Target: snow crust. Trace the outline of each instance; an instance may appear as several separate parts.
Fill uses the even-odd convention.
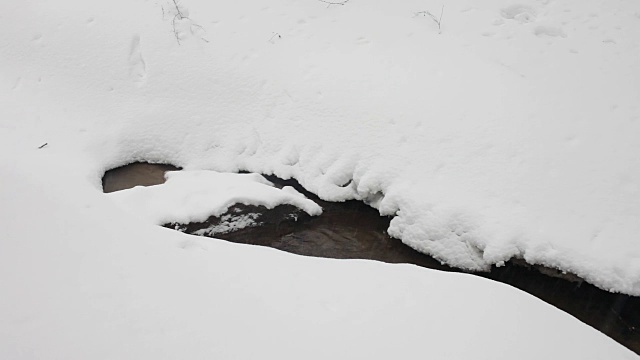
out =
[[[271,209],[279,205],[289,204],[297,207],[313,216],[322,214],[322,208],[291,187],[277,188],[263,177],[257,174],[236,174],[220,173],[213,171],[174,171],[166,173],[166,180],[164,184],[148,187],[139,186],[134,188],[111,193],[108,196],[132,213],[148,222],[159,225],[174,223],[187,224],[193,222],[203,222],[211,216],[222,216],[233,204],[264,206]],[[244,226],[249,226],[250,222],[244,221]]]
[[[0,358],[14,358],[190,358],[323,357],[413,357],[424,354],[426,341],[435,358],[505,358],[517,351],[524,358],[636,358],[632,354],[573,319],[513,289],[469,276],[365,262],[310,259],[259,249],[202,240],[137,222],[100,189],[100,179],[106,169],[139,160],[173,163],[187,170],[248,171],[298,179],[307,189],[328,200],[363,199],[393,219],[388,232],[405,243],[454,266],[480,271],[515,256],[576,274],[605,289],[640,296],[640,8],[635,0],[552,1],[462,0],[446,1],[441,29],[422,11],[437,13],[442,4],[422,1],[350,1],[344,5],[292,0],[218,2],[183,0],[177,11],[170,0],[46,1],[26,0],[0,3],[0,159],[0,289]]]

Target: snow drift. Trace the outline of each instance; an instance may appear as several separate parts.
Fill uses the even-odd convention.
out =
[[[97,264],[75,259],[75,270],[108,279],[118,289],[113,267],[123,266],[123,277],[154,245],[147,237],[166,239],[163,246],[184,239],[183,235],[154,230],[107,231],[98,237],[91,228],[105,230],[103,223],[77,211],[81,203],[101,214],[112,202],[98,191],[104,170],[138,160],[173,163],[187,170],[248,171],[296,179],[306,188],[327,200],[363,199],[393,218],[389,232],[410,246],[451,265],[479,271],[514,257],[572,272],[605,289],[640,296],[640,141],[640,9],[635,1],[484,1],[461,0],[446,2],[441,30],[423,11],[438,12],[442,4],[422,1],[350,1],[344,5],[292,0],[218,2],[183,0],[177,9],[172,1],[28,1],[1,3],[0,126],[3,167],[2,188],[3,279],[6,289],[22,288],[10,265],[40,264],[56,270],[55,254],[68,258],[76,251],[92,260],[86,240],[99,249],[109,240],[118,239],[109,249],[120,266],[102,257]],[[145,329],[159,329],[167,323],[166,332],[138,340],[152,344],[183,324],[179,316],[159,323],[151,322],[153,309],[143,307],[161,295],[159,280],[153,280],[149,269],[140,272],[128,284],[139,302],[115,317],[125,319],[143,310]],[[75,331],[100,318],[93,310],[110,311],[108,296],[80,275],[73,284],[60,280],[72,274],[69,266],[50,284],[71,295],[86,290],[90,316],[75,318]],[[44,306],[33,324],[22,306],[10,323],[29,334],[31,325],[59,324],[70,309],[61,296]],[[49,295],[29,287],[5,300],[5,311],[26,298]],[[50,213],[56,215],[33,232],[23,218]],[[190,270],[207,273],[197,278],[205,282],[216,276],[204,261]],[[25,269],[24,284],[41,284],[33,269]],[[161,273],[180,289],[178,277],[185,272]],[[164,250],[157,263],[177,261],[169,250]],[[153,283],[147,296],[137,292],[147,282]],[[212,245],[232,252],[238,260],[237,247]],[[121,325],[115,320],[103,329],[107,333]],[[126,301],[126,291],[121,289],[114,302]],[[394,279],[413,273],[402,268]],[[424,285],[421,280],[398,292]],[[49,187],[48,177],[55,177],[58,185]],[[115,245],[130,244],[132,253]],[[272,254],[262,250],[245,250],[255,254]],[[25,207],[42,209],[44,213],[27,211]],[[54,251],[45,257],[43,246]]]
[[[479,271],[514,257],[575,273],[604,289],[640,295],[640,192],[640,141],[640,44],[640,11],[633,1],[608,2],[532,1],[525,3],[456,1],[446,5],[441,34],[432,20],[418,12],[440,8],[423,2],[349,2],[343,6],[314,2],[277,1],[268,5],[250,1],[217,4],[196,0],[180,2],[181,19],[174,27],[177,11],[172,1],[77,4],[73,2],[3,3],[3,14],[25,14],[3,20],[2,96],[9,105],[2,108],[2,127],[40,135],[40,141],[75,149],[93,158],[95,176],[108,168],[136,160],[173,162],[187,169],[244,170],[298,179],[306,188],[329,200],[367,199],[385,215],[396,215],[389,231],[407,244],[452,265]]]

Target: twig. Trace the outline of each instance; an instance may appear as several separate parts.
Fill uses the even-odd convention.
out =
[[[277,37],[281,39],[283,37],[278,33],[274,32],[273,34],[268,41],[271,43],[274,43],[273,39],[277,36]]]
[[[42,144],[42,145],[37,148],[40,149],[41,149],[48,145],[48,143],[46,143]]]
[[[204,32],[206,33],[206,30],[200,25],[192,22],[191,26],[194,26],[200,29]],[[206,42],[206,43],[210,43],[208,42],[210,41],[205,38],[201,36],[200,35],[200,39]]]
[[[178,32],[176,29],[176,25],[175,22],[178,15],[179,14],[176,14],[173,19],[172,22],[173,29],[175,38],[179,45],[181,45]]]
[[[179,21],[184,19],[184,17],[177,3],[177,0],[172,0],[176,10],[176,15],[173,17],[172,22],[173,29],[174,31],[174,35],[179,45],[181,45],[178,32],[176,29],[176,17]]]
[[[441,33],[441,29],[442,19],[444,10],[444,6],[443,4],[441,11],[441,13],[439,17],[437,17],[430,12],[428,11],[421,11],[416,13],[416,16],[422,15],[431,17],[433,21],[437,24],[439,32],[440,33]]]
[[[182,20],[184,17],[178,5],[176,0],[172,0],[176,9],[177,13],[177,14],[175,15],[181,17],[178,19]]]
[[[184,15],[181,10],[177,2],[179,0],[172,0],[174,6],[176,10],[176,14],[174,16],[172,20],[172,25],[175,38],[179,45],[181,45],[180,37],[178,29],[176,27],[176,20],[185,20],[183,19],[189,20],[192,34],[193,34],[193,27],[197,27],[206,33],[206,31],[203,27],[196,23],[192,21],[189,17]],[[202,36],[198,36],[204,41],[208,43],[210,42]],[[164,8],[163,11],[164,14]]]

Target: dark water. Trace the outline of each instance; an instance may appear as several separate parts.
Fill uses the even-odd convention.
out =
[[[413,250],[387,234],[390,218],[380,216],[376,210],[358,201],[339,203],[324,202],[292,180],[283,180],[270,176],[264,176],[279,187],[287,185],[292,186],[323,207],[323,214],[318,217],[310,217],[293,206],[283,205],[270,210],[257,206],[237,205],[229,209],[228,214],[235,216],[253,216],[261,225],[214,236],[230,241],[270,247],[302,255],[333,258],[369,259],[393,263],[409,263],[424,267],[446,271],[461,271],[441,264],[431,257]],[[476,275],[511,285],[529,293],[563,310],[599,330],[640,355],[640,298],[603,291],[574,277],[563,276],[554,270],[528,266],[524,262],[515,260],[502,267],[495,267],[489,272]],[[105,192],[114,191],[139,185],[150,185],[162,183],[164,171],[177,169],[171,166],[137,163],[109,171],[104,175],[103,184]],[[180,224],[165,225],[187,233],[193,233],[221,223],[219,218],[211,218],[202,223]]]
[[[130,188],[137,186],[149,186],[161,184],[165,181],[164,176],[165,172],[178,170],[180,169],[172,165],[162,164],[136,163],[110,170],[105,173],[102,180],[103,192],[107,193]]]

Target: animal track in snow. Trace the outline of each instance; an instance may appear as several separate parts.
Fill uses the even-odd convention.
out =
[[[130,75],[134,82],[140,84],[146,79],[147,75],[146,64],[143,58],[141,48],[141,40],[139,35],[136,35],[132,40],[130,51],[129,59],[130,71]]]
[[[566,38],[567,36],[565,32],[560,28],[548,26],[536,26],[533,31],[534,34],[539,37],[547,36],[552,37],[559,37]]]
[[[515,20],[522,24],[534,22],[536,18],[536,11],[532,7],[524,5],[511,5],[501,10],[501,16],[506,19]]]

